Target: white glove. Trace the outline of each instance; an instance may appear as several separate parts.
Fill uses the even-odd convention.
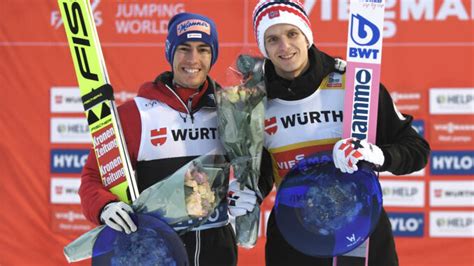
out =
[[[106,205],[100,215],[100,220],[107,225],[113,229],[117,231],[126,232],[124,233],[129,234],[136,231],[138,229],[128,213],[133,213],[133,209],[127,204],[123,202],[113,202]]]
[[[257,203],[257,198],[255,192],[246,187],[242,191],[240,188],[240,184],[236,180],[232,180],[229,186],[229,191],[227,196],[228,202],[228,206],[230,214],[235,217],[244,215],[248,212],[252,212],[254,208]]]
[[[382,166],[384,162],[384,156],[382,150],[377,146],[373,144],[368,143],[365,139],[361,140],[354,138],[340,139],[335,145],[333,149],[333,158],[335,166],[345,173],[352,173],[358,170],[357,163],[361,160],[363,160],[371,163],[378,167]]]

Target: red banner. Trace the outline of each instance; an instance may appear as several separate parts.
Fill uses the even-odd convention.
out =
[[[433,150],[429,165],[422,171],[406,176],[383,175],[384,201],[391,221],[401,265],[474,265],[474,217],[474,107],[474,3],[468,0],[404,1],[386,0],[381,82],[387,86],[400,112],[414,115],[414,126],[430,143]],[[91,140],[81,107],[73,65],[56,1],[7,0],[0,3],[0,59],[1,113],[0,133],[2,137],[0,157],[3,183],[0,190],[2,220],[0,228],[0,265],[67,265],[62,248],[93,226],[82,217],[77,193],[80,171]],[[184,11],[204,14],[214,19],[218,28],[220,48],[218,61],[210,73],[218,82],[224,83],[225,71],[241,51],[258,51],[253,33],[251,17],[257,0],[208,0],[118,1],[92,0],[91,3],[109,75],[119,104],[133,97],[142,83],[153,80],[159,73],[171,69],[163,54],[168,22],[173,15]],[[307,0],[303,3],[311,21],[316,47],[334,56],[345,57],[349,1]],[[264,265],[265,223],[275,199],[272,193],[263,204],[260,237],[256,247],[250,250],[239,249],[239,265]]]

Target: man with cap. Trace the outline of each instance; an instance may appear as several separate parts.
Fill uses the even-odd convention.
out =
[[[277,130],[267,131],[265,135],[260,182],[259,188],[265,196],[271,191],[274,182],[277,188],[289,170],[287,161],[300,158],[319,151],[332,150],[335,164],[342,172],[352,173],[357,170],[357,161],[371,162],[377,171],[388,171],[397,175],[407,174],[421,169],[426,165],[430,149],[429,144],[411,127],[412,117],[398,112],[386,88],[380,83],[376,144],[354,139],[342,139],[342,115],[343,111],[345,62],[334,58],[319,50],[314,44],[310,21],[300,1],[264,0],[257,4],[253,13],[253,26],[259,49],[265,58],[264,79],[268,97],[265,118],[267,122],[276,121]],[[319,258],[306,255],[293,248],[283,237],[276,223],[273,209],[268,221],[265,255],[267,265],[332,265],[333,258]],[[370,235],[369,250],[369,265],[399,265],[390,222],[384,210],[382,214],[374,232]],[[297,124],[278,124],[288,116],[296,118]],[[242,208],[239,212],[231,209],[234,213],[245,214],[247,210]],[[239,192],[239,186],[235,186],[233,194]]]
[[[219,86],[208,76],[209,70],[218,58],[218,38],[215,24],[212,20],[201,15],[189,13],[181,13],[174,16],[169,22],[165,55],[173,70],[161,73],[154,81],[144,83],[140,88],[136,97],[120,106],[118,110],[132,165],[136,172],[138,188],[140,192],[169,176],[184,165],[200,155],[208,154],[225,155],[217,134],[209,134],[202,138],[187,138],[178,141],[169,136],[162,142],[153,141],[153,132],[166,127],[168,133],[177,130],[195,128],[205,128],[217,132],[217,119],[213,94],[215,86]],[[234,232],[228,220],[227,203],[224,199],[205,223],[180,236],[187,251],[190,265],[237,265],[237,251]],[[82,179],[79,193],[83,210],[86,218],[96,224],[105,224],[116,230],[130,234],[138,229],[128,214],[133,212],[132,208],[103,187],[94,153],[92,150],[82,173]],[[185,226],[178,224],[174,228],[177,232]]]

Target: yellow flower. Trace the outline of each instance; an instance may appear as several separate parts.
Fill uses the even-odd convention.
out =
[[[234,86],[227,88],[224,92],[227,99],[232,103],[237,103],[235,102],[239,101],[238,86]]]

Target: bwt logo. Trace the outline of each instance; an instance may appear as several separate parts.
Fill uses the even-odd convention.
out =
[[[359,46],[373,46],[379,41],[380,37],[380,32],[376,25],[371,22],[359,14],[351,15],[351,22],[350,37],[353,42]],[[349,47],[349,57],[370,58],[377,59],[380,51],[377,49],[363,48],[359,48]]]
[[[87,149],[81,150],[54,149],[53,149],[51,152],[51,173],[80,173],[87,160],[89,152]]]
[[[391,223],[394,236],[422,237],[424,234],[424,217],[423,213],[388,213],[389,219]]]
[[[474,175],[474,151],[433,151],[431,155],[430,168],[431,174],[436,175]]]

